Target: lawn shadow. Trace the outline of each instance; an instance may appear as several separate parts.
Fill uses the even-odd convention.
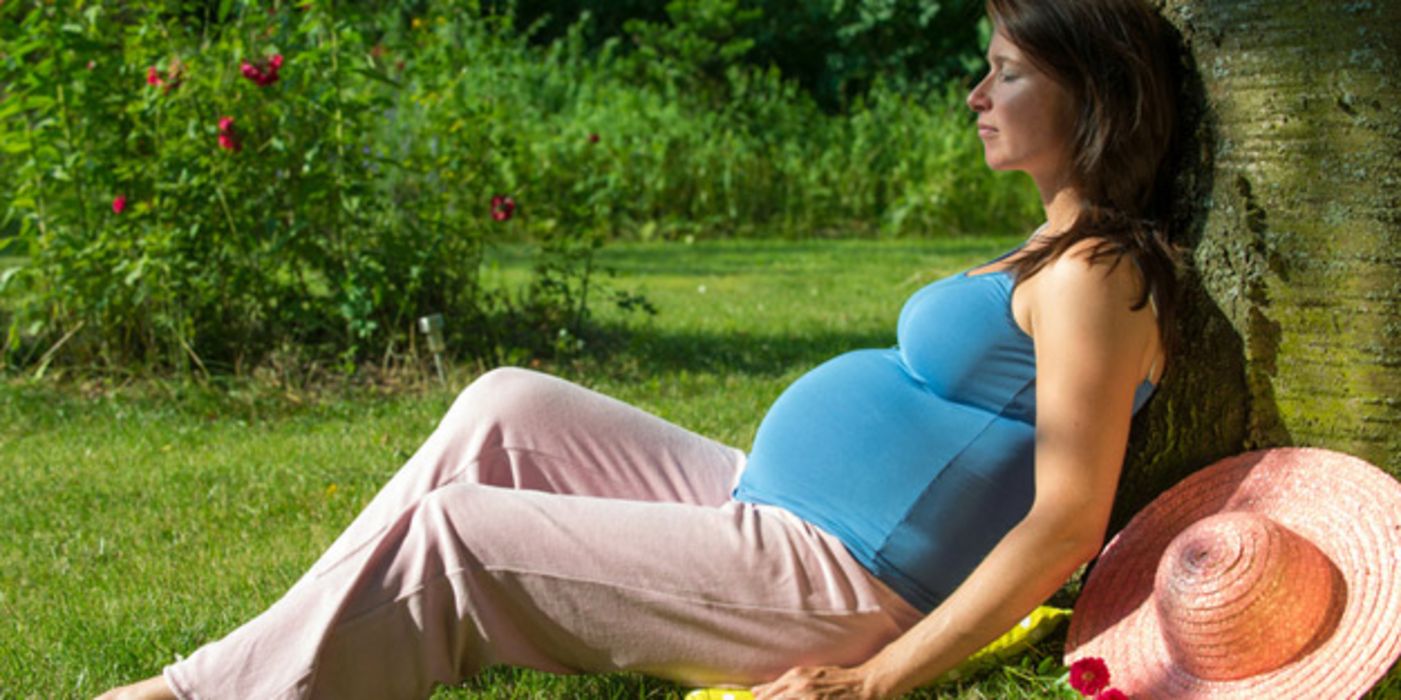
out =
[[[752,240],[710,241],[697,248],[681,243],[606,246],[599,254],[598,260],[601,265],[628,279],[641,279],[649,277],[708,276],[752,273],[761,269],[770,272],[813,274],[810,267],[786,267],[795,260],[807,261],[826,260],[848,261],[854,255],[873,260],[905,261],[936,254],[941,257],[992,256],[1004,249],[1007,238],[959,238],[925,242],[917,241],[873,247],[868,240]],[[684,248],[687,254],[659,253],[663,246]]]
[[[678,700],[688,689],[668,681],[635,673],[619,673],[564,675],[507,666],[491,666],[456,688],[443,688],[433,695],[434,700],[493,698],[514,698],[567,697],[603,700]]]
[[[745,330],[725,331],[664,331],[613,326],[605,329],[602,343],[596,343],[592,358],[602,364],[633,368],[640,373],[660,373],[681,371],[756,376],[779,376],[798,368],[811,367],[844,352],[866,348],[887,348],[896,345],[893,330],[884,331],[836,330],[795,333],[768,333]]]

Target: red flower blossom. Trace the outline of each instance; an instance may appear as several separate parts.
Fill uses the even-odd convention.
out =
[[[86,64],[86,69],[90,71],[96,67],[96,61],[90,59]]]
[[[127,199],[124,195],[120,195],[115,196],[111,204],[113,212],[116,214],[121,214],[125,210],[127,203]]]
[[[595,133],[591,133],[588,138],[590,143],[597,143],[601,140],[599,134]]]
[[[164,76],[154,65],[147,68],[146,81],[149,86],[162,88],[163,92],[167,94],[180,85],[183,79],[184,65],[178,58],[171,58],[168,70]],[[89,69],[96,65],[90,62]]]
[[[258,85],[265,87],[278,81],[280,68],[284,60],[282,54],[275,54],[265,62],[257,65],[245,60],[241,65],[241,71],[244,77]]]
[[[223,116],[218,123],[219,132],[218,139],[219,147],[222,149],[237,152],[241,150],[241,143],[234,129],[234,118],[230,116]]]
[[[1115,688],[1108,688],[1095,695],[1093,700],[1130,700],[1127,694]]]
[[[1085,696],[1093,696],[1108,687],[1110,677],[1109,670],[1104,660],[1097,657],[1085,657],[1074,662],[1069,669],[1069,682],[1071,686]]]
[[[491,215],[494,220],[499,221],[506,221],[512,217],[516,208],[514,200],[510,197],[502,195],[495,195],[491,201]]]
[[[240,70],[244,77],[257,83],[261,79],[262,75],[261,71],[248,61],[244,61],[241,65]]]

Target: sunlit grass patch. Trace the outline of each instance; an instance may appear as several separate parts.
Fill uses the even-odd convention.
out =
[[[0,532],[0,697],[89,697],[104,687],[154,673],[164,664],[231,630],[275,600],[428,434],[474,368],[455,367],[448,388],[429,382],[399,392],[350,391],[290,400],[276,387],[232,383],[222,388],[170,381],[96,391],[15,380],[0,387]],[[894,343],[894,322],[904,298],[927,281],[990,258],[1010,246],[1014,238],[930,243],[888,242],[629,244],[609,250],[605,261],[618,270],[617,285],[641,289],[661,311],[655,318],[611,337],[609,348],[547,369],[629,401],[697,431],[746,449],[764,409],[790,380],[838,351]],[[559,676],[497,668],[459,688],[440,690],[438,698],[679,698],[684,689],[640,676]],[[921,697],[1004,698],[1070,697],[1058,683],[1058,641],[1053,636],[1021,662]]]

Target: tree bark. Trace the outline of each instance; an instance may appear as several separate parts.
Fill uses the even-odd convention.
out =
[[[1190,260],[1181,326],[1183,345],[1156,399],[1137,424],[1116,518],[1117,526],[1175,481],[1217,458],[1247,449],[1284,445],[1318,446],[1354,454],[1401,478],[1401,1],[1157,0],[1160,9],[1181,34],[1189,75],[1185,89],[1190,134],[1178,189],[1178,219]]]

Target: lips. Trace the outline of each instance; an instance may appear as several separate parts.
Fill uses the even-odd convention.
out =
[[[979,123],[977,126],[979,136],[984,138],[993,135],[997,133],[997,129],[987,125]]]

